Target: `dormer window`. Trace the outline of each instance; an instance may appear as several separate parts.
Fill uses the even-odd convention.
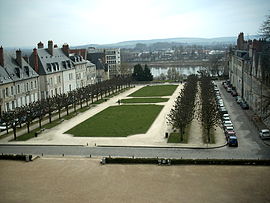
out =
[[[71,68],[71,64],[70,61],[67,61],[68,67]]]
[[[59,64],[57,62],[55,63],[56,65],[57,70],[61,70],[59,68]]]
[[[47,71],[50,72],[52,71],[52,68],[50,63],[47,63]]]
[[[66,69],[67,69],[67,66],[66,61],[62,61],[63,68]]]
[[[53,70],[56,71],[56,64],[54,63],[52,63]]]
[[[20,69],[19,68],[15,68],[15,72],[16,76],[20,78]]]
[[[29,71],[29,67],[28,66],[24,66],[25,71],[27,76],[29,76],[30,75]]]

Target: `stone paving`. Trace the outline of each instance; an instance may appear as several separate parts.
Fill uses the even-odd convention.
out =
[[[165,98],[169,98],[168,102],[159,103],[156,105],[164,105],[164,107],[149,129],[146,134],[141,134],[133,135],[126,137],[120,137],[114,138],[110,137],[106,138],[96,137],[74,137],[71,135],[64,133],[70,129],[110,106],[118,105],[117,100],[125,98],[132,93],[143,87],[143,85],[137,85],[136,87],[122,93],[112,98],[107,101],[96,106],[84,112],[69,120],[66,120],[54,128],[43,131],[38,137],[22,142],[17,141],[11,143],[24,144],[61,144],[65,145],[70,144],[74,145],[103,146],[158,146],[163,147],[167,146],[188,147],[213,147],[222,146],[226,144],[226,143],[223,131],[219,128],[216,132],[216,144],[203,144],[200,134],[201,130],[200,128],[200,124],[196,121],[192,123],[191,134],[191,138],[189,144],[181,144],[167,143],[167,139],[165,139],[165,133],[170,131],[170,127],[166,122],[166,117],[170,111],[173,106],[174,102],[180,91],[183,85],[179,85],[173,95]],[[7,143],[8,138],[4,140],[0,140],[0,143]]]
[[[1,193],[0,198],[0,202],[25,202],[29,203],[56,202],[74,203],[75,202],[97,202],[101,203],[110,202],[141,202],[153,203],[164,202],[209,202],[270,202],[270,189],[269,185],[270,173],[269,167],[265,166],[222,166],[190,165],[172,166],[115,164],[109,165],[99,165],[100,159],[80,158],[63,158],[59,159],[51,158],[42,158],[32,162],[10,161],[0,160],[0,189]]]

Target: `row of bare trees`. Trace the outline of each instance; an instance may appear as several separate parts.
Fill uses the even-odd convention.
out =
[[[52,118],[53,112],[58,112],[58,117],[61,118],[61,111],[65,108],[67,116],[69,113],[69,108],[73,107],[76,113],[78,104],[82,108],[85,102],[87,106],[91,103],[98,100],[120,91],[124,88],[130,87],[131,83],[131,76],[120,76],[112,79],[84,87],[71,91],[67,93],[61,94],[34,102],[28,105],[17,108],[12,111],[6,111],[1,114],[1,122],[5,123],[7,134],[10,126],[13,130],[14,134],[14,140],[16,140],[16,129],[19,125],[21,128],[24,123],[27,127],[28,134],[30,131],[30,126],[33,120],[38,119],[40,129],[42,126],[42,119],[47,115],[50,123],[52,122]]]
[[[199,112],[198,116],[202,123],[202,125],[206,133],[207,137],[207,143],[208,143],[212,142],[210,134],[212,129],[220,122],[218,110],[215,100],[215,96],[214,85],[212,81],[210,76],[202,75],[201,79],[200,80],[200,105],[201,109]]]
[[[185,130],[188,124],[190,124],[194,117],[195,109],[196,101],[195,103],[197,91],[197,85],[198,79],[196,75],[189,75],[186,82],[184,86],[176,100],[174,105],[170,112],[170,113],[167,118],[168,123],[170,123],[173,127],[174,128],[178,129],[180,134],[180,142],[184,141],[183,140],[183,135],[185,134]]]

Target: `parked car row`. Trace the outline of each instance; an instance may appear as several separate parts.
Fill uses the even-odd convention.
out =
[[[218,107],[222,123],[224,130],[225,135],[228,145],[231,146],[237,147],[238,146],[238,142],[236,134],[234,130],[234,127],[227,110],[225,106],[221,96],[219,90],[215,88],[216,100]],[[227,83],[223,83],[223,86],[226,87],[227,92],[232,92],[236,90],[233,90],[229,83],[225,82]]]
[[[225,88],[227,92],[228,92],[234,97],[235,97],[236,102],[240,105],[242,109],[247,110],[245,109],[249,109],[249,106],[246,101],[244,101],[242,97],[238,95],[237,91],[236,90],[234,86],[233,88],[233,86],[229,80],[226,81],[222,83],[224,88]]]

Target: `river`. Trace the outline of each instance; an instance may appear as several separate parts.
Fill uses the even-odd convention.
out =
[[[154,78],[160,76],[163,72],[164,76],[165,74],[166,76],[169,69],[170,68],[175,68],[178,73],[180,73],[180,75],[185,75],[187,76],[193,74],[198,74],[198,71],[203,70],[205,70],[205,67],[201,66],[190,66],[188,67],[166,67],[168,68],[160,67],[150,67],[151,72]]]

